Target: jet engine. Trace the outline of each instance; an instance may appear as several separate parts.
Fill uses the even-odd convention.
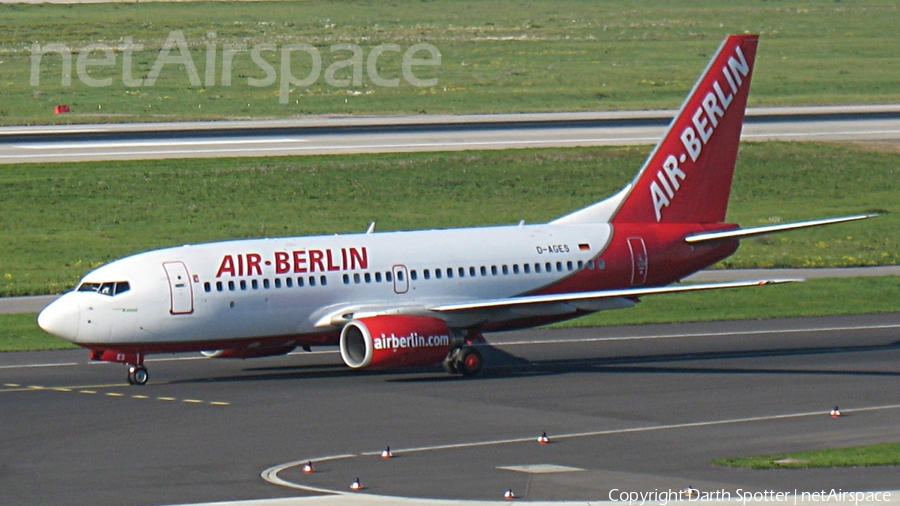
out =
[[[342,358],[346,365],[354,369],[371,368],[388,368],[435,365],[441,363],[448,355],[455,344],[450,331],[443,320],[429,317],[401,315],[387,315],[352,320],[344,326],[340,338],[340,349]]]

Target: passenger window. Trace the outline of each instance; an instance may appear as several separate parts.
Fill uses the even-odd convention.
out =
[[[545,272],[550,273],[552,273],[553,270],[552,265],[550,262],[546,262],[545,265]]]
[[[254,279],[251,282],[251,286],[253,290],[257,290],[259,287],[258,280]]]
[[[216,290],[219,292],[223,291],[223,285],[221,281],[217,281],[216,284]]]
[[[246,280],[240,280],[239,285],[240,283],[240,288],[241,290],[245,290],[247,289],[247,285]]]
[[[492,266],[491,267],[491,274],[496,276],[498,272],[497,268],[498,267],[494,265]]]
[[[410,278],[412,281],[416,281],[417,279],[417,274],[416,270],[412,270],[411,272],[410,270]]]
[[[204,291],[208,293],[211,292],[211,286],[210,282],[204,282]]]
[[[503,275],[507,275],[509,274],[509,270],[507,265],[502,265],[502,271]]]
[[[437,279],[441,279],[442,277],[442,272],[440,269],[436,269],[435,272],[435,278]]]
[[[229,291],[234,291],[235,289],[235,285],[234,281],[228,281],[228,287]]]
[[[518,264],[514,264],[513,267],[513,274],[519,274],[519,266]]]
[[[487,270],[485,266],[481,266],[480,268],[480,272],[481,276],[487,276]]]
[[[574,269],[573,262],[571,261],[567,261],[566,266],[568,271],[572,271]]]
[[[399,271],[397,273],[396,272],[397,280],[401,282],[404,281],[404,273],[403,271]]]
[[[345,285],[350,283],[350,278],[348,274],[343,274],[342,277],[343,282]]]
[[[361,278],[358,272],[353,274],[353,279],[354,283],[358,284],[361,282]]]
[[[264,289],[269,289],[270,287],[270,280],[267,278],[263,280],[263,285]]]
[[[430,278],[430,273],[429,269],[424,269],[423,274],[423,276],[425,280],[429,280]]]
[[[367,272],[364,275],[365,284],[366,283],[371,283],[372,279],[371,274]]]
[[[476,275],[476,271],[475,267],[469,267],[469,273],[470,277],[475,277]]]
[[[285,284],[287,288],[292,288],[293,284],[293,278],[286,278],[285,280]]]
[[[326,286],[327,284],[327,278],[325,275],[321,275],[319,279],[320,283],[320,286]]]
[[[304,285],[304,278],[300,277],[298,277],[297,280],[297,287],[303,287]]]
[[[392,282],[393,280],[393,276],[391,272],[385,272],[385,281],[388,282]]]
[[[558,272],[562,272],[563,271],[563,267],[561,262],[557,261],[559,262],[556,262],[556,268]]]
[[[529,274],[530,272],[530,264],[526,264],[523,264],[523,270],[525,274]]]
[[[381,272],[376,272],[375,275],[375,280],[378,284],[379,283],[382,281],[382,276]]]
[[[275,278],[274,283],[275,289],[280,288],[282,287],[282,283],[280,278]]]
[[[604,269],[605,267],[605,260],[601,259],[599,259],[596,261],[596,265],[598,269]]]
[[[309,276],[308,281],[309,286],[312,287],[316,286],[316,281],[315,276]]]
[[[465,268],[461,267],[459,267],[458,270],[458,274],[460,278],[466,277],[465,276]]]

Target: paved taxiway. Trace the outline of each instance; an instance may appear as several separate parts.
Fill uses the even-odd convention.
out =
[[[606,499],[611,489],[646,491],[695,487],[701,490],[867,490],[896,488],[896,468],[754,471],[712,467],[711,458],[891,441],[899,438],[900,314],[879,315],[560,330],[535,330],[493,335],[483,376],[472,379],[451,378],[436,370],[351,373],[333,350],[245,361],[208,360],[189,356],[161,356],[148,363],[152,383],[144,387],[126,387],[121,365],[86,364],[86,351],[0,353],[0,484],[4,504],[165,504],[310,495],[308,491],[269,484],[259,476],[265,469],[294,461],[317,460],[318,472],[309,476],[292,466],[277,473],[278,478],[300,486],[344,492],[356,476],[376,495],[462,499],[499,499],[508,487],[528,500]],[[539,464],[574,468],[558,473],[529,473],[501,468]],[[396,458],[384,461],[376,455],[389,444]],[[553,443],[539,446],[533,439],[546,430]],[[834,420],[827,413],[837,403],[846,415]]]
[[[107,160],[368,153],[650,144],[657,143],[675,111],[623,111],[614,112],[388,117],[358,118],[314,118],[287,120],[169,124],[84,125],[0,128],[0,163],[63,162]],[[841,106],[837,107],[799,107],[750,109],[743,128],[742,139],[752,141],[783,140],[812,141],[900,141],[900,106]]]

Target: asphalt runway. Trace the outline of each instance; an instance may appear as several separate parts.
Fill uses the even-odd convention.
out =
[[[499,501],[507,488],[524,500],[607,500],[611,491],[679,490],[690,485],[704,492],[896,489],[897,468],[752,471],[711,466],[713,458],[895,441],[900,437],[900,314],[557,330],[536,330],[490,335],[483,375],[471,379],[448,377],[439,368],[378,372],[345,370],[335,349],[243,361],[214,360],[182,355],[152,356],[148,386],[127,387],[124,366],[86,363],[87,351],[0,353],[0,487],[3,504],[167,504],[316,495],[311,489],[348,493],[351,481],[359,476],[368,493],[383,496]],[[318,472],[308,475],[289,463],[314,460]],[[827,414],[837,404],[846,415],[836,419]],[[546,430],[552,444],[540,445],[535,439]],[[393,449],[393,460],[378,457],[386,445]]]
[[[310,118],[291,120],[165,124],[84,125],[0,128],[0,163],[70,162],[94,160],[104,160],[307,155],[558,147],[652,144],[658,142],[672,118],[674,111],[624,111],[619,112],[387,117],[359,118]],[[843,106],[770,108],[748,111],[742,134],[744,141],[792,140],[797,141],[870,141],[895,143],[900,141],[900,106]]]

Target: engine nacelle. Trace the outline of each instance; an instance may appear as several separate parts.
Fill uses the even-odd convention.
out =
[[[293,346],[270,347],[259,346],[255,347],[205,351],[201,351],[201,354],[209,358],[236,358],[243,359],[285,355],[293,351],[297,347]]]
[[[343,361],[351,368],[358,369],[370,367],[383,368],[426,366],[441,363],[450,351],[452,340],[450,331],[443,320],[429,317],[401,315],[367,317],[350,321],[342,330],[340,338],[340,350]]]

